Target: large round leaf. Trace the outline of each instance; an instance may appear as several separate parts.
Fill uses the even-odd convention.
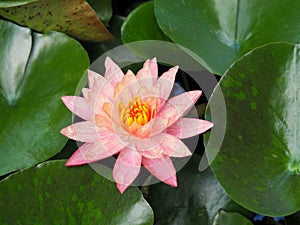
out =
[[[155,12],[160,28],[175,42],[193,51],[203,59],[213,73],[223,74],[228,67],[237,59],[252,49],[266,43],[278,41],[285,41],[297,43],[300,41],[300,16],[299,11],[300,5],[300,1],[290,0],[274,0],[270,1],[252,0],[183,0],[155,0]]]
[[[154,2],[147,2],[142,4],[132,11],[128,16],[123,24],[121,32],[122,41],[125,43],[144,40],[157,40],[168,41],[170,40],[160,29],[157,24],[156,19],[154,15]]]
[[[153,213],[149,205],[143,198],[139,190],[135,187],[129,188],[122,196],[118,191],[115,184],[103,178],[88,166],[76,167],[69,168],[65,166],[65,160],[57,161],[49,161],[29,169],[15,173],[0,183],[0,196],[1,200],[0,209],[0,224],[4,225],[17,224],[27,225],[36,224],[85,224],[126,225],[149,225],[153,224]]]
[[[178,188],[173,188],[161,183],[150,186],[149,195],[148,197],[150,205],[152,206],[156,216],[157,224],[162,225],[166,224],[171,225],[193,225],[197,224],[206,225],[211,225],[215,216],[220,209],[226,209],[230,211],[236,211],[244,213],[248,216],[252,214],[233,202],[224,191],[215,178],[211,170],[207,169],[206,171],[200,172],[198,169],[200,158],[196,153],[188,163],[178,174]]]
[[[61,96],[74,94],[78,82],[85,72],[89,65],[87,54],[80,45],[74,40],[61,33],[53,32],[44,35],[35,33],[31,34],[30,30],[25,28],[21,28],[9,22],[0,20],[0,35],[1,39],[0,46],[0,110],[0,156],[0,176],[15,170],[26,168],[43,161],[49,158],[61,150],[66,142],[66,138],[58,132],[64,127],[71,122],[71,115],[61,101]]]
[[[300,151],[299,147],[300,133],[300,91],[300,77],[299,46],[285,43],[270,44],[254,50],[238,61],[228,70],[221,80],[219,85],[215,90],[209,102],[209,109],[216,111],[221,110],[218,101],[218,94],[222,89],[227,109],[227,125],[224,139],[220,149],[216,149],[214,141],[206,134],[206,148],[209,161],[217,178],[227,192],[236,202],[249,209],[260,214],[272,216],[280,216],[290,214],[300,209],[300,179],[299,175],[300,169]],[[211,118],[215,126],[213,129],[217,129],[223,122],[224,115],[217,114],[211,115],[207,110],[207,116]]]

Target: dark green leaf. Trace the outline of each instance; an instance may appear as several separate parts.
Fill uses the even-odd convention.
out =
[[[152,1],[144,3],[139,6],[129,14],[122,27],[121,34],[122,41],[125,43],[144,40],[154,40],[171,41],[160,29],[157,24],[154,14],[154,5]]]
[[[36,0],[0,0],[0,8],[13,7],[27,4],[33,2],[38,1]]]
[[[300,223],[300,211],[296,213],[287,217],[286,218],[287,224],[290,225],[299,225]]]
[[[159,225],[166,225],[164,224],[173,225],[193,225],[197,224],[206,225],[211,225],[214,218],[218,211],[223,208],[232,211],[239,211],[248,215],[251,213],[231,201],[231,200],[223,190],[214,177],[210,169],[208,169],[202,173],[198,169],[200,158],[198,155],[194,155],[191,160],[178,174],[178,188],[172,188],[162,183],[150,186],[148,199],[150,204],[153,208],[157,220]]]
[[[74,40],[61,33],[53,32],[44,35],[35,33],[31,34],[30,30],[26,28],[22,28],[9,22],[0,20],[0,36],[2,40],[0,43],[0,109],[0,156],[0,175],[31,166],[47,159],[59,152],[66,142],[66,138],[58,132],[61,129],[71,123],[71,115],[61,101],[61,96],[74,94],[78,82],[85,72],[89,65],[87,54],[80,45]]]
[[[232,212],[226,212],[223,210],[221,210],[216,216],[214,220],[214,221],[213,225],[253,225],[253,223],[243,216],[241,214]]]
[[[300,1],[290,0],[275,0],[262,2],[261,0],[237,0],[231,1],[213,0],[155,0],[155,14],[160,27],[174,42],[187,48],[199,55],[206,63],[209,69],[214,73],[222,75],[231,64],[247,52],[263,44],[271,42],[282,41],[297,43],[300,41],[300,16],[299,11],[300,5]]]
[[[112,17],[112,9],[111,0],[87,0],[87,1],[92,7],[95,11],[99,19],[107,26],[109,22]]]
[[[39,1],[27,4],[22,6],[0,9],[0,15],[13,21],[23,26],[26,26],[43,33],[53,30],[60,31],[69,34],[69,35],[82,40],[97,41],[104,41],[113,40],[114,38],[100,21],[95,12],[86,1],[78,0],[39,0]]]
[[[227,108],[227,122],[225,135],[221,148],[215,148],[216,144],[224,137],[209,138],[209,133],[205,134],[207,155],[215,175],[232,199],[243,206],[259,214],[271,216],[281,216],[293,213],[300,209],[300,152],[299,148],[300,132],[300,110],[299,93],[300,87],[300,77],[299,46],[285,43],[278,43],[263,46],[254,50],[238,61],[227,71],[209,101],[209,109],[206,114],[210,117],[215,126],[211,131],[211,135],[223,122],[225,116],[218,113],[209,115],[211,110],[218,112],[223,110],[218,102],[219,97],[218,91],[222,90]]]
[[[116,184],[103,178],[88,166],[74,167],[70,168],[65,166],[65,160],[58,161],[49,161],[32,168],[15,173],[4,180],[0,184],[0,196],[1,200],[0,209],[0,224],[4,225],[19,224],[25,225],[40,224],[46,225],[61,224],[67,224],[71,225],[75,224],[136,225],[153,225],[153,213],[149,205],[143,198],[140,191],[135,187],[131,187],[122,195],[117,191]]]

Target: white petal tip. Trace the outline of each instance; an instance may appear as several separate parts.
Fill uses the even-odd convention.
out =
[[[123,194],[125,191],[129,186],[129,185],[118,184],[117,182],[117,187],[121,194]]]
[[[213,127],[215,125],[209,121],[203,120],[202,123],[201,133],[203,133],[207,131]]]
[[[177,179],[175,174],[174,176],[173,176],[168,179],[163,181],[165,183],[173,187],[177,187]]]
[[[73,96],[62,96],[61,99],[64,103],[66,106],[67,104]]]

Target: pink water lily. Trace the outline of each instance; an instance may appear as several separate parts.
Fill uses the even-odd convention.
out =
[[[202,91],[190,91],[174,97],[169,98],[178,68],[177,65],[164,73],[158,79],[158,72],[156,58],[145,62],[142,69],[136,75],[130,70],[124,75],[121,69],[108,56],[105,61],[106,75],[102,76],[92,71],[88,71],[88,83],[89,87],[82,90],[83,97],[73,96],[63,96],[62,100],[69,110],[85,121],[72,124],[60,131],[69,138],[85,143],[67,160],[66,166],[75,166],[94,162],[114,155],[119,153],[118,157],[113,170],[113,176],[118,188],[122,194],[132,183],[138,175],[142,165],[151,173],[160,180],[172,186],[177,187],[176,171],[170,157],[185,157],[193,154],[180,139],[188,138],[204,132],[213,126],[212,122],[193,118],[182,118],[192,107],[201,95]]]

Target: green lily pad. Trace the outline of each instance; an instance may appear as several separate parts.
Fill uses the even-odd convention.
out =
[[[136,41],[147,40],[154,40],[171,41],[160,29],[157,24],[156,19],[154,13],[154,5],[153,1],[149,2],[146,2],[140,5],[130,13],[124,22],[121,31],[121,36],[123,43],[127,43]]]
[[[210,169],[201,172],[197,169],[200,161],[200,155],[195,154],[184,168],[178,172],[177,178],[178,178],[178,188],[173,188],[161,183],[150,186],[149,191],[149,195],[147,198],[154,211],[158,225],[162,225],[166,224],[171,225],[193,225],[197,224],[206,225],[211,225],[215,216],[220,209],[226,209],[230,211],[235,211],[243,213],[246,215],[251,215],[251,212],[244,209],[232,201],[221,187]]]
[[[253,223],[243,216],[241,214],[232,212],[227,212],[223,210],[220,210],[220,211],[216,216],[214,220],[214,221],[213,225],[253,225]]]
[[[16,0],[0,0],[0,8],[13,7],[27,4],[33,2],[34,2],[38,0],[18,0],[20,1]]]
[[[1,200],[0,209],[0,221],[1,225],[20,224],[24,225],[39,224],[109,224],[113,225],[117,224],[132,225],[153,225],[153,213],[148,203],[144,200],[140,191],[135,187],[130,187],[122,196],[118,191],[115,184],[102,177],[94,171],[88,166],[74,167],[70,168],[65,166],[65,160],[45,162],[29,169],[18,172],[1,181],[0,186],[0,196]]]
[[[114,40],[113,36],[99,20],[95,12],[86,1],[78,0],[39,0],[39,1],[16,7],[6,8],[0,9],[0,15],[21,25],[26,26],[40,32],[46,33],[52,30],[63,32],[71,36],[81,40],[96,41],[105,41]]]
[[[10,22],[0,20],[0,35],[2,40],[0,44],[0,127],[1,127],[0,134],[0,175],[31,166],[43,161],[49,158],[59,152],[67,141],[65,137],[59,133],[59,130],[71,123],[71,115],[61,101],[61,96],[74,94],[78,82],[85,72],[89,65],[89,61],[86,53],[78,42],[61,33],[55,32],[50,32],[46,34],[31,33],[30,29],[20,27]]]
[[[217,112],[221,109],[218,103],[218,94],[222,90],[227,108],[227,124],[224,139],[221,148],[216,150],[215,138],[209,139],[209,133],[205,134],[206,150],[209,161],[218,180],[233,200],[246,208],[259,214],[271,216],[282,216],[294,213],[300,209],[300,152],[299,148],[300,132],[299,107],[300,109],[299,95],[300,85],[299,81],[300,77],[299,46],[285,43],[276,43],[257,48],[235,63],[225,74],[209,100],[209,108]],[[211,132],[223,123],[224,115],[216,114],[212,116],[209,109],[205,115],[210,117],[215,126]]]
[[[299,11],[300,5],[300,1],[290,0],[274,0],[270,1],[252,0],[227,1],[217,0],[155,0],[155,13],[158,23],[163,32],[176,43],[181,45],[193,51],[201,57],[206,63],[211,72],[221,75],[227,70],[232,63],[249,51],[263,44],[281,41],[286,42],[299,43],[300,39],[300,16]]]

